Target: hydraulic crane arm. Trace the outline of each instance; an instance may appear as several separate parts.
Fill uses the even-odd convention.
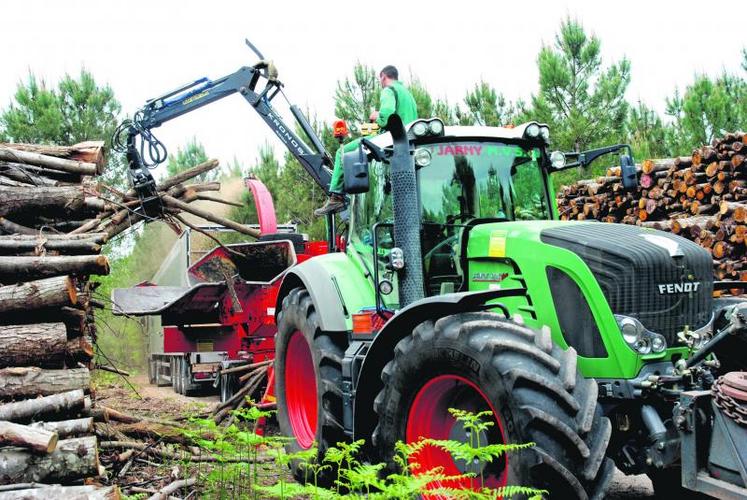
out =
[[[155,182],[149,170],[165,160],[167,155],[164,146],[152,135],[151,130],[175,118],[235,93],[240,94],[262,118],[320,187],[327,192],[331,175],[329,168],[332,164],[331,158],[301,110],[296,105],[289,105],[291,113],[311,145],[304,141],[283,120],[271,105],[272,100],[282,91],[282,84],[277,78],[277,72],[272,63],[263,60],[254,66],[244,67],[229,75],[213,80],[203,78],[173,90],[161,96],[147,101],[144,107],[135,114],[133,119],[120,126],[117,137],[126,131],[127,135],[126,147],[120,146],[120,150],[127,153],[130,177],[142,203],[142,209],[146,215],[154,215],[160,211],[160,200],[157,195]],[[259,82],[265,82],[261,91],[257,89]],[[247,40],[248,45],[256,51]]]

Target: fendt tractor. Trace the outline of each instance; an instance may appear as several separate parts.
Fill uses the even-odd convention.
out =
[[[114,299],[127,314],[155,315],[186,339],[198,342],[207,330],[243,336],[242,359],[250,361],[272,340],[275,366],[267,389],[277,397],[278,423],[291,451],[317,447],[320,455],[337,442],[364,438],[366,459],[394,466],[393,449],[396,441],[414,442],[421,437],[464,440],[465,431],[447,410],[489,411],[494,423],[481,442],[536,444],[488,463],[464,464],[438,448],[426,447],[416,455],[421,471],[439,467],[448,475],[471,471],[483,478],[477,486],[526,485],[547,489],[551,498],[601,498],[616,466],[626,474],[649,474],[657,494],[668,498],[698,492],[724,498],[747,498],[747,377],[744,373],[747,305],[737,298],[714,298],[714,290],[743,287],[741,283],[714,282],[711,256],[698,245],[675,235],[639,227],[605,223],[559,221],[551,174],[590,163],[604,154],[618,154],[625,188],[636,186],[636,169],[628,145],[571,153],[549,152],[550,129],[535,121],[513,127],[447,126],[437,117],[404,124],[393,114],[383,134],[363,138],[358,148],[344,154],[345,184],[350,206],[340,215],[328,215],[324,251],[309,252],[313,244],[296,236],[263,234],[259,241],[219,247],[191,267],[182,287],[144,286],[115,291]],[[171,118],[237,92],[253,107],[320,186],[327,190],[332,160],[299,108],[291,106],[297,129],[287,126],[270,104],[282,88],[275,69],[254,49],[262,62],[217,80],[203,79],[148,102],[126,129],[131,174],[145,213],[158,214],[153,180],[140,153],[154,150],[151,129]],[[292,470],[301,481],[305,475],[302,464],[295,463]],[[263,293],[272,294],[272,303],[257,298]],[[223,351],[215,341],[207,351]]]

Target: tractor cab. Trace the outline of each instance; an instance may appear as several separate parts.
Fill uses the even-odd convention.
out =
[[[532,123],[513,128],[493,127],[444,126],[438,119],[415,121],[407,126],[416,171],[417,193],[412,193],[420,214],[423,276],[426,296],[465,290],[467,282],[464,275],[461,250],[465,229],[477,224],[519,220],[546,220],[556,218],[549,176],[550,161],[546,153],[547,127]],[[378,256],[378,270],[390,284],[394,281],[390,262],[386,257],[394,246],[392,190],[390,166],[386,159],[386,151],[392,147],[392,138],[388,133],[365,142],[368,149],[375,151],[368,159],[366,186],[355,185],[363,177],[352,170],[351,162],[361,159],[355,151],[347,162],[346,181],[350,178],[350,191],[357,192],[352,201],[350,239],[352,250],[370,259],[375,252]]]

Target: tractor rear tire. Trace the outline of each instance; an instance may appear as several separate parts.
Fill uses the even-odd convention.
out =
[[[611,425],[597,403],[597,385],[594,379],[584,379],[576,369],[577,356],[574,349],[563,350],[553,343],[548,329],[536,330],[515,323],[494,312],[452,314],[437,321],[424,321],[396,345],[393,358],[382,371],[383,389],[375,399],[374,409],[380,419],[372,437],[376,454],[394,470],[393,451],[396,441],[415,442],[421,437],[440,439],[464,439],[464,429],[448,412],[448,408],[458,408],[472,412],[491,411],[495,422],[482,442],[497,443],[536,443],[531,449],[511,452],[490,463],[468,466],[455,462],[450,455],[433,447],[427,447],[414,458],[423,472],[442,465],[444,473],[454,475],[482,468],[484,486],[495,488],[505,485],[519,485],[548,490],[551,498],[601,499],[614,471],[613,462],[604,455],[611,435]],[[452,483],[429,485],[470,488],[472,483]]]
[[[342,359],[348,344],[347,336],[343,334],[332,335],[320,329],[318,313],[309,294],[305,289],[295,288],[284,298],[282,309],[278,316],[278,331],[276,339],[275,378],[279,427],[282,434],[292,438],[285,446],[287,453],[294,453],[317,446],[317,464],[321,462],[328,448],[345,439],[342,422]],[[289,465],[294,476],[299,482],[311,480],[313,476],[296,460]],[[336,471],[325,469],[316,480],[321,487],[331,485],[336,476]]]

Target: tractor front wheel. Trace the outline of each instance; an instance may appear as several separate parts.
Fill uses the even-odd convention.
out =
[[[422,438],[463,441],[471,439],[472,445],[536,443],[532,448],[510,452],[491,462],[465,463],[439,448],[428,445],[409,458],[418,465],[414,474],[440,468],[448,477],[473,472],[476,478],[429,484],[431,488],[499,488],[506,485],[527,486],[547,490],[551,498],[601,498],[615,468],[605,454],[612,427],[597,403],[597,386],[594,380],[582,378],[576,368],[576,352],[572,349],[562,350],[553,343],[548,329],[534,330],[510,321],[497,314],[485,312],[458,314],[422,323],[396,345],[393,360],[386,365],[382,374],[383,388],[373,403],[379,422],[372,437],[378,456],[394,469],[393,451],[396,441],[412,443]],[[494,424],[474,438],[448,409],[466,410],[472,413],[489,412],[486,420]]]
[[[306,290],[298,288],[291,291],[283,302],[283,306],[278,318],[278,331],[276,339],[275,375],[279,427],[282,434],[293,439],[286,445],[286,452],[292,453],[317,447],[317,464],[321,462],[328,448],[345,439],[342,424],[342,360],[348,341],[344,334],[332,335],[320,329],[318,315],[312,300]],[[291,462],[291,469],[296,479],[302,482],[312,479],[300,460]],[[330,485],[335,475],[327,469],[318,476],[319,485]]]

